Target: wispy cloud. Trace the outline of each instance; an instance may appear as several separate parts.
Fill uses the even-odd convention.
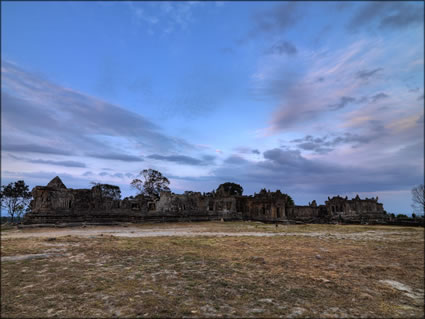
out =
[[[338,110],[343,108],[349,104],[350,103],[352,103],[356,101],[357,100],[353,97],[342,96],[340,99],[340,101],[338,103],[330,105],[329,108],[331,108],[333,110]]]
[[[86,153],[85,155],[87,156],[104,159],[113,160],[117,160],[127,162],[140,162],[144,161],[143,157],[116,153],[102,153],[98,154],[94,153]]]
[[[382,131],[378,131],[377,127],[383,128],[377,125],[373,132],[363,135],[354,134],[347,132],[339,136],[334,136],[332,137],[327,135],[320,137],[315,137],[308,135],[302,138],[292,140],[291,143],[295,143],[297,148],[307,151],[311,151],[320,154],[325,154],[333,151],[336,147],[340,145],[349,144],[353,145],[353,147],[357,147],[361,144],[365,144],[370,142],[377,138],[379,134],[383,133]]]
[[[293,55],[297,54],[297,48],[291,43],[287,41],[283,41],[273,44],[267,51],[266,49],[266,53],[271,54],[285,54],[290,56]]]
[[[387,65],[383,58],[393,48],[391,43],[377,47],[374,38],[366,38],[339,50],[323,50],[315,52],[299,52],[294,61],[278,56],[265,56],[261,59],[252,81],[254,96],[267,101],[276,105],[274,112],[272,113],[269,126],[263,130],[265,136],[296,130],[314,123],[325,125],[330,119],[326,113],[337,110],[347,111],[347,105],[351,109],[360,107],[364,103],[378,103],[382,110],[390,105],[395,106],[396,97],[381,91],[383,87],[388,87],[388,84],[395,85],[399,80],[402,69],[394,68],[385,70],[385,78],[381,73]],[[406,63],[412,59],[411,54],[400,52],[398,64]],[[381,63],[382,67],[376,67],[377,63]],[[337,127],[334,119],[332,127]]]
[[[374,68],[376,69],[368,70],[362,70],[358,72],[357,71],[356,77],[360,79],[367,80],[379,72],[383,70],[383,68]]]
[[[259,150],[257,149],[256,149],[252,150],[253,155],[254,154],[258,154],[257,155],[261,154]]]
[[[231,155],[225,159],[223,163],[226,165],[236,165],[245,164],[249,162],[249,161],[242,157],[238,155]]]
[[[239,153],[242,154],[254,154],[258,155],[262,153],[257,149],[254,149],[249,147],[236,147],[234,150]]]
[[[64,150],[57,149],[53,147],[43,146],[44,145],[26,144],[13,144],[6,143],[2,144],[2,150],[5,151],[17,152],[30,153],[55,154],[53,155],[71,155],[72,153],[68,151]]]
[[[333,52],[317,53],[308,55],[304,52],[300,53],[296,61],[288,61],[288,59],[277,57],[264,57],[257,72],[257,76],[253,78],[253,94],[261,98],[265,98],[276,103],[276,108],[272,115],[271,122],[266,134],[274,134],[280,131],[292,129],[302,122],[307,123],[333,109],[328,106],[343,107],[355,99],[353,95],[358,87],[362,85],[361,81],[353,81],[357,72],[364,62],[359,62],[360,57],[363,61],[369,58],[368,54],[374,54],[363,50],[370,44],[364,41],[353,43],[350,47]],[[335,99],[340,99],[339,103],[335,103]],[[326,80],[318,81],[326,78]]]
[[[23,157],[15,156],[11,154],[10,153],[10,157],[16,160],[18,160],[30,163],[41,164],[45,164],[58,166],[71,167],[84,168],[86,167],[85,163],[80,162],[76,161],[67,160],[61,161],[38,159],[32,159]]]
[[[93,172],[89,171],[87,171],[81,175],[87,177],[89,176],[93,176],[94,175]]]
[[[264,10],[256,13],[253,17],[253,21],[254,25],[253,29],[249,32],[249,37],[251,37],[266,33],[271,34],[279,33],[281,34],[286,31],[297,23],[300,19],[301,14],[298,3],[294,2],[289,2],[275,5],[272,9]]]
[[[15,143],[6,143],[1,147],[5,150],[20,152],[36,152],[66,155],[72,153],[82,155],[88,153],[92,155],[101,154],[107,154],[110,159],[141,161],[140,157],[134,154],[130,154],[114,145],[113,140],[118,138],[130,145],[136,150],[142,151],[193,149],[192,145],[181,139],[163,134],[160,127],[144,117],[120,107],[67,88],[61,87],[23,70],[11,63],[3,60],[2,67],[2,123],[5,130],[4,140],[9,141],[14,139]]]
[[[355,31],[362,28],[374,27],[377,29],[400,29],[409,27],[415,25],[423,25],[424,17],[424,12],[423,3],[405,2],[381,1],[377,1],[375,2],[363,3],[353,16],[347,25],[347,28],[352,31]]]
[[[176,162],[174,163],[189,165],[210,165],[214,163],[215,156],[208,155],[204,155],[201,159],[194,158],[189,156],[181,155],[165,155],[153,154],[146,157],[148,158],[163,161]]]
[[[389,98],[389,95],[385,93],[381,92],[381,93],[376,94],[371,97],[371,102],[374,103],[375,103],[380,100],[384,99]]]
[[[200,1],[191,1],[181,2],[165,1],[156,3],[138,2],[129,1],[127,2],[136,24],[143,24],[148,32],[148,33],[153,34],[157,33],[164,34],[168,34],[177,31],[184,30],[195,20],[193,12],[196,8],[206,4]]]

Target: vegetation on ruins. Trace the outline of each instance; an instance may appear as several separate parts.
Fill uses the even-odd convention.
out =
[[[420,215],[424,215],[425,209],[425,191],[424,184],[420,184],[412,189],[412,200],[413,202],[412,207],[416,213],[417,212]]]
[[[227,182],[220,185],[219,186],[216,191],[218,193],[223,193],[229,196],[237,195],[235,196],[241,196],[243,192],[243,187],[240,185],[235,183],[229,182]]]
[[[287,207],[290,207],[295,205],[295,204],[291,196],[287,194],[284,193],[285,196],[286,194],[287,200]]]
[[[136,178],[131,182],[131,186],[139,191],[139,195],[140,194],[152,197],[159,198],[161,191],[165,191],[169,192],[171,190],[168,186],[170,183],[168,179],[160,172],[156,170],[150,169],[145,169],[138,174],[143,178],[143,180]]]
[[[11,183],[6,186],[1,186],[0,195],[1,207],[7,209],[8,213],[11,217],[11,221],[13,222],[15,217],[20,218],[23,214],[26,208],[30,202],[32,197],[31,193],[29,190],[29,186],[25,184],[24,180],[18,180],[17,182]]]
[[[405,214],[397,214],[397,216],[396,217],[400,219],[403,218],[407,218],[405,219],[410,218]]]
[[[101,199],[106,199],[108,198],[114,200],[120,200],[121,198],[121,191],[119,187],[114,185],[97,183],[98,182],[91,182],[91,183],[94,187],[98,189],[101,197]]]

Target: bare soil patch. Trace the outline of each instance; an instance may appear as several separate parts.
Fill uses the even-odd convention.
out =
[[[121,226],[92,226],[61,228],[40,228],[18,229],[11,230],[6,233],[2,234],[2,238],[54,237],[69,236],[88,237],[110,235],[121,237],[152,237],[175,236],[211,236],[215,237],[220,236],[257,236],[261,237],[280,236],[304,236],[325,238],[361,240],[397,240],[401,237],[406,236],[410,236],[412,232],[416,231],[423,232],[423,228],[407,227],[379,226],[355,225],[315,225],[311,224],[303,225],[285,225],[265,224],[257,222],[206,222],[202,223],[168,223],[146,224],[132,224]]]
[[[424,314],[423,300],[424,282],[424,228],[369,226],[299,225],[280,226],[241,222],[237,223],[199,223],[144,225],[121,227],[92,227],[72,229],[32,229],[12,230],[2,234],[1,311],[3,317],[144,317],[317,317],[422,318]],[[15,258],[22,255],[46,254],[47,258]]]

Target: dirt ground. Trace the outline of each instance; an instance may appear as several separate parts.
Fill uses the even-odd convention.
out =
[[[201,223],[181,223],[61,228],[13,229],[1,232],[1,311],[2,317],[164,317],[293,317],[350,318],[354,317],[385,318],[424,318],[424,228],[377,226],[309,225],[277,225],[248,222],[205,222]]]

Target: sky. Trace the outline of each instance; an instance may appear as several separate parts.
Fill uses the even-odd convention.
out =
[[[91,181],[119,185],[124,196],[136,195],[129,183],[145,168],[157,169],[169,179],[172,192],[182,193],[186,190],[209,192],[225,181],[243,185],[245,195],[253,194],[263,188],[288,193],[299,206],[315,200],[321,205],[330,195],[378,197],[387,212],[411,214],[411,189],[424,181],[424,2],[111,2],[2,2],[1,7],[1,185],[22,179],[31,187],[45,185],[58,174],[69,188],[89,188]]]

